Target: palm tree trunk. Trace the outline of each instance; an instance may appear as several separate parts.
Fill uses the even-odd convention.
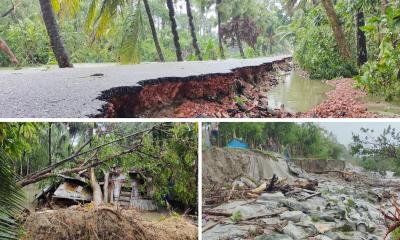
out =
[[[192,38],[192,43],[195,50],[196,55],[198,59],[198,60],[202,61],[203,60],[201,54],[201,53],[197,40],[196,32],[195,27],[193,20],[193,16],[192,14],[190,0],[186,0],[186,6],[190,29]]]
[[[339,20],[337,16],[335,11],[334,6],[331,0],[322,0],[323,5],[325,9],[335,37],[340,53],[343,58],[344,59],[350,61],[351,59],[351,54],[343,31],[340,25]]]
[[[380,0],[380,8],[381,16],[387,15],[386,14],[387,7],[388,3],[388,0]],[[382,22],[379,26],[380,30],[379,37],[380,42],[379,41],[379,45],[381,41],[382,41],[385,35],[382,31],[382,30],[384,27],[383,23]]]
[[[366,38],[365,34],[360,28],[364,26],[365,26],[365,22],[364,13],[362,9],[357,10],[356,20],[357,38],[357,60],[358,66],[361,66],[367,62],[367,51]]]
[[[237,41],[241,57],[244,58],[245,58],[245,56],[243,48],[242,42],[239,36],[239,34],[235,34],[237,35],[236,39],[237,37]]]
[[[158,39],[157,32],[155,27],[154,22],[148,0],[143,0],[146,11],[149,21],[150,26],[151,28],[153,40],[159,57],[160,62],[164,62],[165,61],[160,44]]]
[[[179,41],[179,35],[177,29],[177,25],[175,17],[175,12],[174,7],[173,0],[167,0],[167,6],[169,10],[169,16],[171,23],[171,30],[173,35],[175,47],[176,51],[177,61],[183,61],[182,53],[181,48]]]
[[[51,46],[57,61],[60,68],[73,67],[73,65],[71,64],[69,56],[64,46],[64,43],[59,33],[59,29],[53,9],[51,2],[51,0],[39,0],[42,14],[44,22],[46,26],[47,32],[49,36]]]
[[[218,23],[218,32],[219,48],[222,60],[223,59],[225,59],[224,49],[223,44],[221,28],[222,22],[221,15],[221,11],[220,13],[219,7],[222,2],[222,0],[216,0],[217,19]]]

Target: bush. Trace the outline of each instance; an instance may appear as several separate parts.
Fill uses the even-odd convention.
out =
[[[312,10],[302,19],[294,22],[291,27],[295,32],[295,52],[294,57],[300,66],[301,67],[309,72],[311,79],[332,79],[336,77],[351,77],[357,73],[356,69],[353,63],[344,61],[341,56],[337,47],[336,41],[333,35],[331,27],[324,14],[324,10],[320,6]]]
[[[356,79],[359,86],[365,88],[370,93],[375,95],[384,96],[388,101],[400,98],[400,46],[399,42],[400,28],[400,9],[389,7],[387,11],[386,17],[378,18],[372,18],[369,22],[363,29],[369,38],[375,38],[380,34],[379,25],[384,24],[386,33],[379,47],[379,55],[376,60],[371,60],[364,65],[361,69],[360,74]]]

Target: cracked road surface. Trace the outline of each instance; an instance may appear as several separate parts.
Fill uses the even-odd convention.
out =
[[[150,63],[144,63],[136,65],[96,64],[77,64],[73,69],[45,68],[28,68],[20,70],[0,70],[0,118],[86,118],[99,114],[99,111],[106,102],[96,99],[103,91],[117,87],[132,87],[139,86],[140,81],[171,77],[182,78],[201,75],[220,73],[230,73],[232,69],[260,65],[285,59],[291,56],[284,55],[275,57],[251,59],[233,59],[221,61]]]

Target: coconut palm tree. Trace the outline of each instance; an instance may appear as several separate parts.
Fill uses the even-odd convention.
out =
[[[69,54],[65,48],[64,43],[61,36],[60,37],[59,29],[53,9],[52,5],[51,0],[39,0],[40,5],[43,18],[50,40],[50,43],[55,56],[57,61],[60,68],[73,67],[73,66],[70,60]]]
[[[351,53],[348,45],[342,28],[338,17],[335,11],[334,5],[332,0],[321,0],[323,6],[325,10],[327,15],[335,37],[340,53],[343,59],[350,61],[351,59]],[[314,6],[318,4],[318,1],[314,0],[286,0],[285,3],[286,3],[285,7],[289,13],[298,8],[306,9],[308,5],[309,6]]]
[[[18,225],[15,221],[15,216],[21,211],[24,200],[23,194],[18,186],[16,186],[15,179],[15,175],[11,166],[10,160],[6,158],[6,154],[0,148],[0,196],[0,239],[19,239],[19,229]]]
[[[332,0],[322,0],[322,3],[324,8],[326,12],[333,31],[339,50],[340,53],[343,59],[350,61],[351,59],[351,54],[346,40],[345,35],[339,21],[339,19],[335,11],[334,6],[332,2]]]
[[[189,24],[192,39],[192,43],[194,50],[195,48],[195,53],[199,61],[203,60],[201,54],[201,53],[197,40],[196,32],[195,27],[193,20],[193,16],[192,13],[190,0],[185,0],[186,2],[186,7]]]
[[[180,44],[179,39],[179,34],[177,29],[177,25],[175,17],[175,12],[173,0],[167,0],[167,5],[169,12],[169,16],[171,24],[171,29],[173,36],[176,53],[177,59],[177,61],[183,61],[182,53]]]
[[[143,1],[146,11],[148,17],[149,23],[152,33],[153,40],[158,54],[159,55],[159,59],[162,63],[163,62],[165,61],[160,45],[158,38],[157,33],[151,11],[150,6],[148,2],[148,0],[143,0]]]
[[[225,57],[223,43],[222,33],[221,30],[222,18],[222,14],[220,9],[222,2],[222,0],[216,0],[216,10],[217,14],[218,30],[218,37],[220,53],[222,59],[226,58]]]

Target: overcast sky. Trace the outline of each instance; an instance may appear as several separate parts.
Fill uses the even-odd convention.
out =
[[[388,127],[390,125],[398,130],[400,130],[400,122],[390,123],[365,122],[353,123],[346,122],[338,123],[329,123],[323,122],[325,123],[318,123],[320,126],[331,132],[336,136],[338,141],[346,146],[352,143],[352,133],[356,133],[356,134],[360,133],[360,128],[365,128],[374,129],[374,135],[378,136],[382,133],[384,129]]]

